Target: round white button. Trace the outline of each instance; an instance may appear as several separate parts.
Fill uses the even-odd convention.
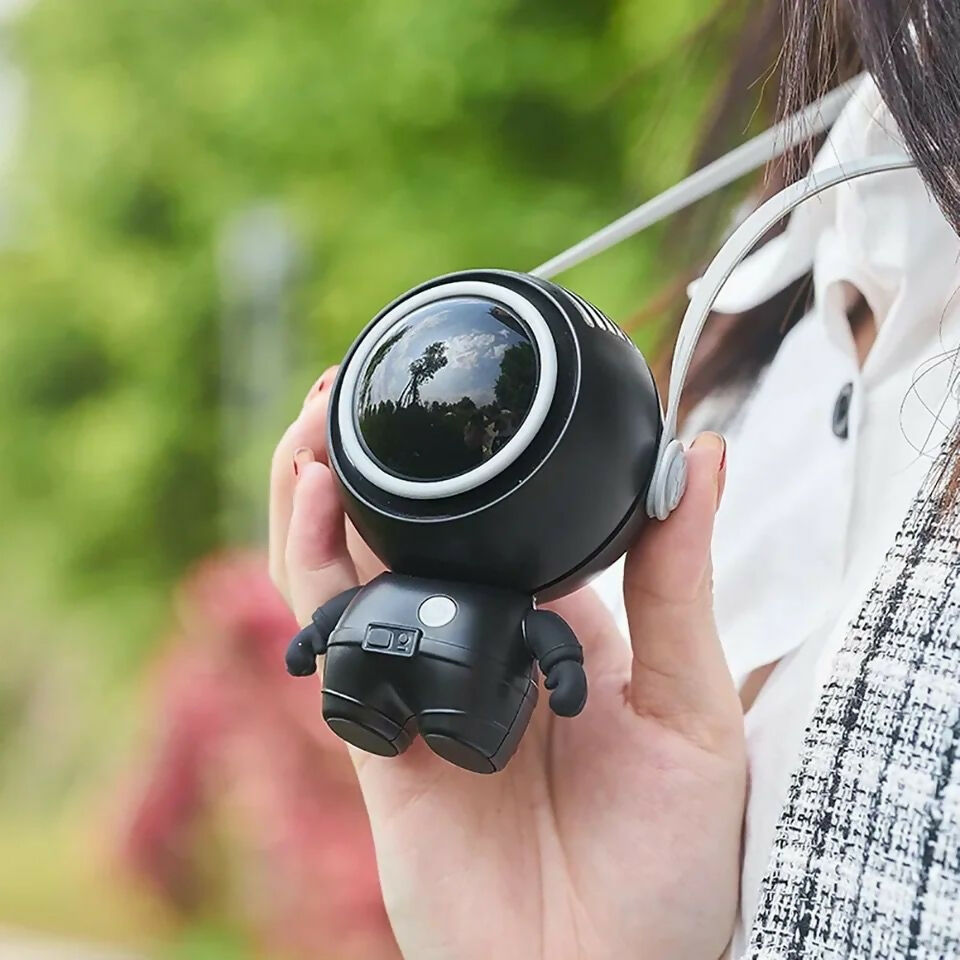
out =
[[[455,618],[457,611],[456,603],[448,596],[436,595],[429,598],[422,602],[418,610],[418,618],[426,627],[440,627],[448,624]]]

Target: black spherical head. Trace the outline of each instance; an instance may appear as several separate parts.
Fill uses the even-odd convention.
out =
[[[646,362],[629,340],[591,305],[560,287],[525,275],[496,271],[475,271],[438,278],[405,294],[379,314],[358,338],[345,360],[331,396],[328,453],[348,512],[363,537],[387,565],[398,572],[505,586],[546,597],[564,593],[620,554],[643,515],[643,498],[652,472],[661,428],[659,400]]]

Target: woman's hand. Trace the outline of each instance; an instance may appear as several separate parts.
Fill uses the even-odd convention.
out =
[[[584,647],[591,697],[578,719],[557,719],[541,702],[515,757],[503,772],[486,777],[465,772],[437,758],[420,740],[398,758],[383,759],[350,748],[371,820],[385,901],[401,949],[409,960],[603,960],[617,958],[713,960],[723,954],[732,930],[738,900],[740,841],[746,775],[741,709],[719,645],[712,614],[710,540],[724,477],[723,439],[706,433],[688,451],[689,485],[679,509],[664,523],[650,522],[628,556],[624,588],[632,641],[626,644],[599,599],[587,588],[552,605],[572,626]],[[271,489],[271,571],[302,624],[325,600],[383,569],[345,522],[325,460],[326,397],[332,377],[328,371],[275,451]]]

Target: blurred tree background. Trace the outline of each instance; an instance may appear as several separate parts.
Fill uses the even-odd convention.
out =
[[[0,27],[3,57],[22,74],[25,96],[13,162],[0,183],[0,595],[4,662],[0,674],[0,922],[133,942],[150,909],[116,890],[89,867],[106,786],[145,731],[138,701],[144,669],[170,626],[172,587],[196,559],[231,542],[256,543],[263,537],[267,466],[272,444],[313,380],[339,358],[360,326],[398,292],[432,275],[469,266],[531,267],[687,173],[749,3],[718,0],[403,0],[96,0],[37,0]],[[565,281],[623,321],[683,266],[653,230],[570,274]],[[244,956],[241,933],[210,936],[200,928],[180,934],[183,956]],[[637,333],[645,347],[654,342],[656,324]]]

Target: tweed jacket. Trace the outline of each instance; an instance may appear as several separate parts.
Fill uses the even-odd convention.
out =
[[[888,960],[960,957],[960,561],[960,497],[949,452],[954,436],[934,463],[834,661],[832,672],[809,724],[778,825],[747,955],[752,960],[794,960],[820,958]]]

